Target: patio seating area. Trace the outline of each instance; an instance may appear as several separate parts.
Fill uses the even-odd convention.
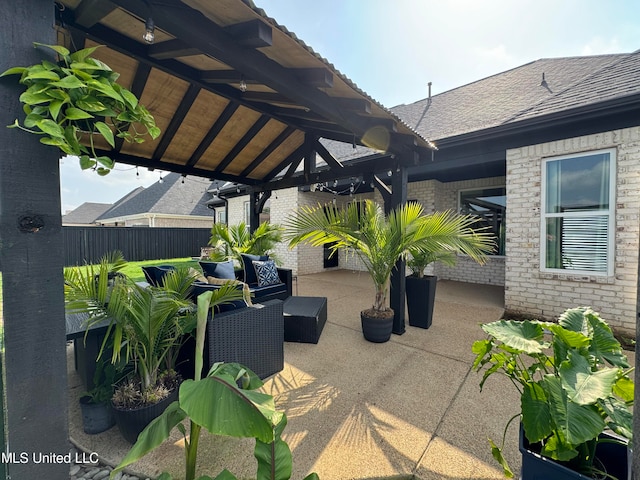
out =
[[[478,385],[481,377],[471,370],[473,342],[483,336],[478,324],[499,319],[503,311],[503,288],[444,281],[438,283],[433,324],[428,330],[407,326],[405,335],[393,335],[389,343],[373,344],[362,337],[359,314],[373,297],[373,288],[367,273],[339,270],[298,277],[299,296],[327,296],[327,320],[318,343],[284,342],[284,369],[266,380],[264,389],[276,397],[276,405],[288,415],[288,423],[284,437],[293,452],[293,479],[300,479],[313,470],[323,479],[416,478],[421,479],[499,479],[503,476],[492,459],[487,437],[500,441],[505,420],[518,411],[518,399],[504,381],[489,381],[481,394]],[[255,478],[254,441],[216,437],[206,434],[200,440],[198,473],[214,476],[226,468],[240,478]],[[77,401],[83,387],[73,367],[73,353],[68,349],[70,435],[73,442],[89,452],[97,452],[105,463],[117,464],[130,447],[115,427],[101,434],[90,436],[83,433]],[[135,465],[130,473],[153,477],[166,470],[179,479],[184,474],[182,440],[176,431],[171,440]],[[517,429],[513,428],[507,440],[507,456],[513,468],[519,468]]]

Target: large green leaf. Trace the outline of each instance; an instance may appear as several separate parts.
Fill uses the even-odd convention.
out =
[[[598,316],[591,311],[587,311],[585,316],[593,329],[593,339],[589,351],[593,356],[601,361],[606,361],[615,366],[625,368],[629,367],[628,361],[620,344],[613,334],[609,326]]]
[[[56,82],[52,82],[51,85],[57,86],[63,88],[68,89],[83,88],[87,85],[84,83],[75,76],[69,75]]]
[[[274,441],[270,443],[266,443],[256,439],[256,443],[254,455],[258,462],[257,475],[256,480],[290,480],[292,469],[292,459],[291,452],[287,444],[281,438],[282,433],[287,423],[286,415],[283,415],[279,423],[274,427]]]
[[[510,348],[530,354],[541,353],[550,345],[542,339],[544,332],[542,327],[538,322],[525,321],[521,322],[508,320],[501,320],[499,321],[482,325],[483,330],[497,340],[502,342]]]
[[[266,442],[273,442],[273,425],[258,407],[259,403],[264,410],[275,411],[272,396],[255,392],[240,390],[235,384],[232,377],[210,376],[199,381],[187,380],[183,382],[180,388],[180,405],[193,421],[205,428],[211,433],[235,437],[254,437]]]
[[[507,462],[504,456],[502,451],[493,441],[489,439],[489,442],[491,446],[492,455],[495,460],[502,466],[503,470],[504,476],[508,478],[513,478],[514,475]]]
[[[597,437],[605,427],[605,423],[594,405],[579,405],[570,401],[566,391],[562,387],[562,383],[560,379],[551,375],[547,375],[542,379],[542,384],[549,399],[550,414],[557,430],[562,435],[558,439],[558,451],[564,450],[567,446],[571,448]]]
[[[633,439],[633,415],[625,403],[615,398],[608,398],[599,402],[599,405],[608,416],[609,418],[607,425],[611,430],[628,439]]]
[[[100,121],[95,123],[95,126],[100,133],[102,135],[112,148],[115,148],[114,136],[112,131],[106,123]]]
[[[556,433],[552,435],[548,438],[541,451],[542,454],[555,460],[560,461],[568,461],[578,456],[579,453],[575,446],[562,440],[561,436]]]
[[[613,389],[613,393],[619,397],[624,401],[628,403],[633,403],[634,399],[634,382],[626,376],[623,376],[618,379],[614,385]]]
[[[606,398],[611,395],[613,386],[618,376],[618,369],[614,368],[605,368],[593,372],[588,361],[575,350],[569,350],[568,356],[568,360],[562,363],[559,369],[559,375],[562,382],[562,386],[566,390],[569,400],[579,405],[590,405],[594,404],[601,398]]]
[[[26,91],[21,94],[19,98],[20,102],[30,105],[35,105],[49,102],[52,98],[48,94],[44,93],[31,93],[30,91]]]
[[[65,117],[69,120],[76,120],[93,118],[94,116],[78,108],[70,107],[65,110]]]
[[[59,75],[54,72],[47,70],[43,70],[35,71],[31,70],[24,78],[23,81],[34,80],[40,79],[57,81],[60,80]]]
[[[53,137],[60,138],[64,139],[64,131],[61,126],[52,120],[48,119],[44,119],[36,122],[36,126],[42,131],[47,134]]]
[[[586,307],[578,307],[565,310],[560,316],[558,320],[558,324],[567,329],[575,332],[579,332],[588,337],[590,336],[590,330],[589,325],[584,315]]]
[[[521,404],[522,422],[527,439],[533,443],[540,441],[552,433],[552,421],[549,409],[549,404],[544,389],[537,383],[527,383],[524,387],[521,397]]]
[[[155,419],[140,433],[136,442],[121,462],[113,471],[114,474],[135,462],[164,442],[170,435],[172,430],[186,418],[186,414],[180,407],[179,402],[172,402],[160,416]]]

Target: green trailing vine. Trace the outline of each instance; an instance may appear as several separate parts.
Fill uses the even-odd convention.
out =
[[[142,143],[148,134],[153,140],[160,135],[160,130],[156,125],[153,117],[131,92],[117,83],[119,75],[103,62],[90,56],[99,46],[84,49],[71,53],[66,47],[33,43],[37,47],[49,48],[58,54],[59,63],[46,60],[28,67],[14,67],[3,72],[0,76],[20,75],[19,83],[27,87],[19,98],[26,116],[22,124],[17,120],[8,128],[16,128],[41,136],[40,143],[57,147],[65,154],[79,157],[81,169],[92,169],[100,175],[108,175],[115,163],[110,157],[96,155],[94,135],[99,135],[114,149],[117,136],[129,142]],[[81,139],[86,139],[88,145],[81,144]]]

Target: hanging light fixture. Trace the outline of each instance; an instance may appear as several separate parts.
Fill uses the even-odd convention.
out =
[[[245,80],[244,75],[242,75],[241,78],[239,87],[240,91],[244,93],[245,92],[247,91],[247,84]]]
[[[153,20],[151,16],[146,18],[145,27],[145,32],[142,37],[144,41],[148,44],[153,44],[155,39],[155,25]]]

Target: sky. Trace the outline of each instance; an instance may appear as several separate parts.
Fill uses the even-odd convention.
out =
[[[549,58],[634,52],[640,48],[640,2],[636,0],[294,0],[253,0],[255,4],[331,63],[371,97],[387,107],[415,102],[428,96],[428,83],[432,81],[431,94],[435,95],[542,58]],[[121,164],[109,175],[100,177],[94,173],[80,171],[76,158],[66,158],[61,161],[61,181],[62,213],[86,202],[113,203],[138,186],[148,186],[158,180],[160,173]]]

